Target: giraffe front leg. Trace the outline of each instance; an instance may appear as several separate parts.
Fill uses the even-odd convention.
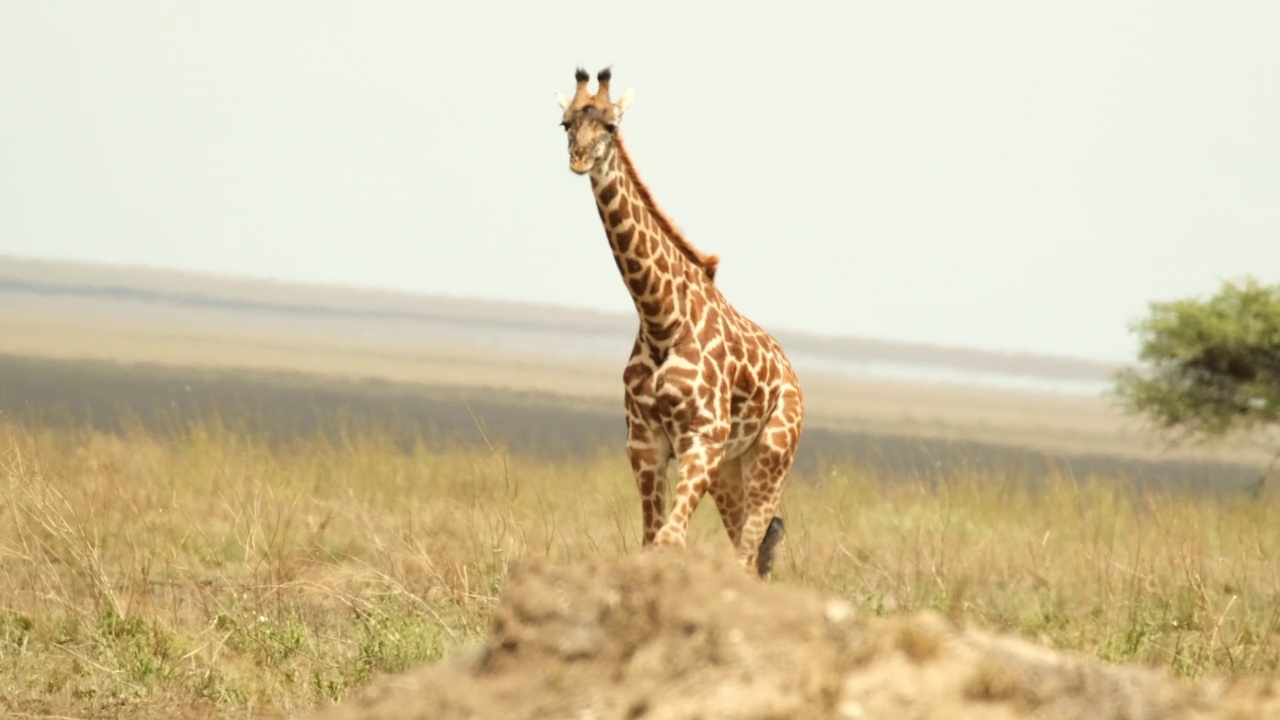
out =
[[[643,528],[642,545],[646,547],[652,545],[662,525],[666,511],[667,478],[671,459],[671,446],[665,435],[653,432],[639,423],[629,423],[627,445],[627,452],[637,485],[641,503]]]
[[[681,438],[677,445],[678,479],[671,508],[666,521],[655,538],[655,544],[661,546],[684,547],[686,543],[688,524],[700,501],[713,483],[720,470],[724,454],[724,441],[720,438],[690,433]]]

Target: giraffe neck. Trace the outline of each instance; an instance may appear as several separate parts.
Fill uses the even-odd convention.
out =
[[[590,176],[594,196],[616,263],[635,305],[641,324],[641,332],[650,343],[660,346],[672,344],[691,328],[688,315],[689,293],[711,283],[717,259],[713,256],[702,256],[681,238],[673,237],[675,230],[669,219],[654,205],[618,136],[610,152],[597,163]]]

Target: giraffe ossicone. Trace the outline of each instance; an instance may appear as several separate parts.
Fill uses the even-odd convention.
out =
[[[588,92],[590,75],[579,67],[573,98],[560,97],[572,171],[588,176],[614,260],[637,310],[640,327],[623,375],[627,433],[626,447],[641,499],[644,546],[684,546],[690,518],[704,495],[711,494],[742,568],[766,576],[785,526],[775,513],[801,437],[803,422],[803,395],[791,365],[778,341],[735,309],[714,283],[719,258],[696,249],[654,200],[622,142],[618,127],[633,97],[630,90],[615,102],[609,98],[610,69],[598,72],[596,93]],[[675,465],[675,486],[668,509],[670,469]]]

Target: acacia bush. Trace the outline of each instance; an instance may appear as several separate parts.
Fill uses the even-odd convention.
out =
[[[1150,314],[1132,326],[1142,342],[1139,353],[1140,366],[1121,370],[1116,377],[1115,395],[1126,408],[1143,415],[1178,439],[1213,440],[1232,434],[1280,425],[1280,285],[1265,285],[1250,277],[1238,282],[1224,282],[1219,292],[1207,298],[1187,298],[1150,304]]]

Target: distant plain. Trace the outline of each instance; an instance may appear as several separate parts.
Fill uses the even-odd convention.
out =
[[[152,270],[0,258],[0,355],[149,364],[207,372],[244,370],[261,381],[264,372],[287,372],[324,381],[393,383],[455,398],[481,393],[496,402],[537,392],[554,407],[567,406],[612,417],[615,431],[620,427],[620,369],[630,348],[634,319],[620,315],[452,298],[410,296],[349,288],[287,285],[258,280],[220,278]],[[1268,444],[1247,439],[1216,446],[1173,446],[1100,395],[1113,367],[1074,358],[1022,356],[854,339],[790,334],[778,331],[795,359],[806,392],[808,444],[824,446],[822,434],[972,443],[1056,456],[1108,456],[1161,463],[1182,460],[1258,465],[1269,459]],[[926,380],[880,379],[858,368],[890,366],[931,377],[941,370],[962,376],[1018,378],[1037,388],[1064,384],[1090,390],[1069,392],[1001,390],[979,382],[967,385]]]

